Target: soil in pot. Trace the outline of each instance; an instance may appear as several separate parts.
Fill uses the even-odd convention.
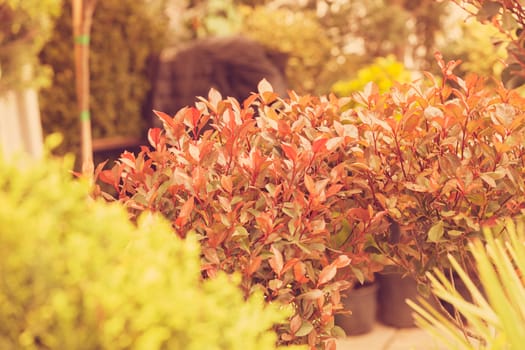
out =
[[[335,315],[335,324],[343,329],[347,335],[354,335],[363,334],[371,331],[375,321],[377,313],[377,297],[378,283],[370,283],[362,286],[359,286],[343,294],[342,302],[344,306],[345,311],[351,311],[351,314],[339,314]]]

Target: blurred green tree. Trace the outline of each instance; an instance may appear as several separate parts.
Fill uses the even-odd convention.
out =
[[[0,0],[0,95],[11,88],[38,87],[49,83],[50,69],[38,63],[38,53],[50,35],[53,27],[53,19],[60,14],[60,0]],[[33,71],[32,78],[24,77],[27,67],[31,67]]]

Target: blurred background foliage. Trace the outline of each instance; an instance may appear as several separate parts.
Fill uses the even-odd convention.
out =
[[[39,87],[49,83],[49,79],[51,72],[51,68],[39,64],[37,55],[47,41],[53,28],[53,19],[60,14],[60,0],[0,0],[0,96],[8,90],[14,88]]]
[[[143,137],[151,115],[148,104],[156,58],[163,47],[176,48],[196,39],[209,37],[242,35],[259,41],[270,49],[285,52],[288,57],[286,75],[290,88],[302,94],[326,94],[336,89],[338,94],[347,94],[363,85],[364,80],[374,80],[369,75],[385,73],[376,65],[383,58],[396,61],[391,68],[403,66],[403,72],[438,71],[433,55],[439,49],[446,59],[460,59],[464,62],[459,68],[460,75],[470,72],[499,77],[507,55],[505,43],[498,31],[488,25],[480,23],[452,1],[417,0],[122,0],[99,1],[95,13],[91,39],[92,99],[93,134],[95,139],[116,136]],[[52,87],[41,91],[40,98],[45,133],[60,131],[67,135],[61,151],[75,151],[78,146],[78,123],[73,84],[72,44],[69,1],[62,0],[62,11],[51,37],[40,54],[41,64],[53,67]],[[338,91],[336,82],[362,81]],[[6,2],[25,3],[19,0],[0,0],[0,10]],[[0,45],[6,40],[2,35]]]
[[[412,82],[413,78],[410,73],[401,62],[397,61],[394,55],[389,55],[386,57],[379,57],[374,59],[373,63],[358,70],[356,78],[345,80],[341,80],[335,83],[331,89],[337,96],[348,96],[357,91],[362,91],[369,82],[374,82],[377,86],[380,93],[388,92],[395,82],[404,83]]]
[[[441,41],[440,50],[446,60],[455,60],[460,59],[464,62],[457,68],[456,72],[460,75],[465,75],[469,72],[489,77],[499,77],[505,65],[504,61],[507,56],[506,48],[502,44],[505,40],[505,36],[492,26],[482,24],[472,18],[459,23],[455,30],[459,32],[453,37],[443,38],[441,34],[437,41]]]
[[[460,59],[465,62],[460,73],[469,71],[485,75],[499,75],[503,67],[500,62],[505,58],[505,46],[495,44],[502,39],[495,29],[474,20],[467,20],[467,13],[449,1],[421,0],[260,0],[186,0],[171,3],[173,37],[170,44],[175,45],[185,41],[203,37],[240,34],[256,39],[271,48],[280,50],[288,54],[289,59],[286,73],[291,89],[303,93],[323,94],[329,92],[336,81],[357,79],[357,73],[361,68],[371,65],[374,59],[391,55],[409,71],[437,71],[433,56],[435,50],[441,50],[447,59]]]
[[[164,46],[168,28],[168,22],[165,12],[165,0],[107,0],[98,2],[94,15],[90,40],[91,110],[94,139],[115,136],[142,137],[148,126],[144,117],[147,112],[143,110],[147,105],[151,90],[152,70],[155,58]],[[40,91],[40,102],[44,132],[48,134],[59,132],[67,136],[58,153],[72,151],[78,154],[80,129],[74,84],[74,70],[71,7],[70,1],[62,0],[62,14],[57,20],[50,39],[40,54],[40,61],[44,64],[52,67],[54,72],[51,86]]]

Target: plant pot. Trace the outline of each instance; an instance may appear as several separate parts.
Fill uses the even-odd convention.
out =
[[[345,311],[351,311],[351,314],[339,314],[335,315],[335,324],[343,329],[347,335],[354,335],[363,334],[371,331],[375,322],[377,311],[377,297],[378,283],[372,283],[349,290],[347,293],[343,293],[343,297],[342,301],[344,306]]]
[[[378,297],[378,319],[386,325],[398,328],[407,328],[415,326],[413,315],[413,310],[406,304],[406,298],[415,301],[418,295],[417,290],[417,283],[415,279],[411,277],[404,277],[399,273],[390,273],[388,274],[378,274],[377,279],[379,284]]]

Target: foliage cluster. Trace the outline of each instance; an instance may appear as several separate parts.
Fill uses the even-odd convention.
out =
[[[238,286],[240,276],[220,273],[214,278],[202,281],[200,275],[199,246],[194,235],[183,241],[172,234],[169,224],[162,218],[147,214],[140,218],[136,226],[130,222],[125,209],[115,203],[111,204],[89,198],[90,184],[73,180],[69,171],[72,161],[47,158],[39,164],[25,163],[23,170],[0,160],[0,196],[3,202],[0,211],[0,331],[0,349],[214,349],[219,350],[246,349],[259,350],[276,349],[277,337],[272,325],[285,321],[291,312],[265,302],[260,292],[246,299]]]
[[[14,88],[39,87],[48,82],[49,69],[38,64],[38,53],[51,33],[54,18],[60,14],[60,0],[8,0],[0,2],[0,95],[10,89]]]
[[[469,245],[476,264],[476,273],[481,283],[481,288],[469,276],[469,275],[453,257],[449,256],[452,265],[467,287],[471,300],[467,300],[457,292],[454,286],[441,271],[436,269],[430,276],[434,293],[439,297],[455,306],[468,325],[467,332],[464,327],[459,327],[446,318],[437,310],[424,301],[422,307],[409,302],[416,311],[418,324],[432,334],[448,349],[466,350],[483,349],[520,349],[525,339],[523,331],[525,324],[525,310],[520,306],[525,296],[525,283],[523,279],[523,271],[525,271],[525,225],[522,217],[515,221],[508,219],[502,220],[493,229],[484,229],[485,244],[478,239]]]
[[[162,48],[167,32],[167,20],[164,14],[164,0],[144,1],[117,1],[98,1],[94,15],[90,40],[91,110],[94,139],[112,136],[123,136],[142,137],[147,126],[146,122],[149,118],[151,112],[143,110],[149,99],[155,58]],[[62,1],[63,13],[58,19],[50,40],[46,44],[40,55],[41,62],[51,66],[54,72],[52,87],[40,91],[40,102],[44,132],[48,134],[58,131],[67,136],[60,151],[78,151],[79,147],[80,124],[78,120],[74,83],[74,63],[72,45],[71,1]]]
[[[525,153],[523,134],[525,126],[524,99],[515,92],[499,86],[493,89],[486,86],[484,79],[473,75],[464,80],[454,75],[453,70],[459,62],[446,62],[437,54],[437,60],[443,74],[440,81],[427,74],[430,85],[425,87],[412,84],[398,85],[382,97],[371,88],[355,96],[363,108],[356,107],[355,113],[367,129],[363,130],[363,137],[368,142],[366,168],[374,182],[375,203],[388,212],[390,218],[399,225],[399,232],[389,237],[375,236],[376,248],[394,259],[396,263],[416,275],[421,274],[435,266],[447,267],[447,254],[455,255],[468,269],[469,261],[466,244],[472,237],[478,236],[483,225],[491,225],[497,217],[514,216],[522,213],[525,191],[524,177]]]
[[[424,282],[424,273],[436,266],[447,267],[447,254],[453,254],[468,270],[471,262],[466,243],[480,235],[481,226],[493,224],[496,217],[519,215],[523,210],[525,187],[523,175],[525,163],[524,130],[525,126],[524,99],[515,92],[500,86],[488,88],[483,79],[473,75],[464,81],[452,72],[459,62],[444,62],[438,53],[436,57],[442,74],[440,80],[429,73],[424,82],[397,85],[382,95],[373,83],[350,98],[300,96],[291,91],[288,99],[278,98],[264,80],[259,85],[259,93],[252,95],[242,103],[230,98],[224,100],[214,89],[194,107],[182,109],[173,117],[158,112],[166,130],[154,129],[149,130],[150,147],[144,146],[139,154],[124,153],[117,164],[108,170],[98,169],[97,176],[104,182],[112,185],[118,199],[126,205],[134,217],[146,209],[161,212],[169,219],[178,235],[183,236],[190,230],[196,230],[203,248],[203,272],[210,277],[218,271],[240,271],[243,275],[242,286],[247,296],[255,290],[263,290],[267,300],[294,304],[296,312],[289,325],[280,329],[280,341],[332,345],[330,337],[338,332],[333,328],[333,314],[340,308],[339,291],[348,287],[348,281],[365,279],[376,268],[373,252],[378,253]]]

